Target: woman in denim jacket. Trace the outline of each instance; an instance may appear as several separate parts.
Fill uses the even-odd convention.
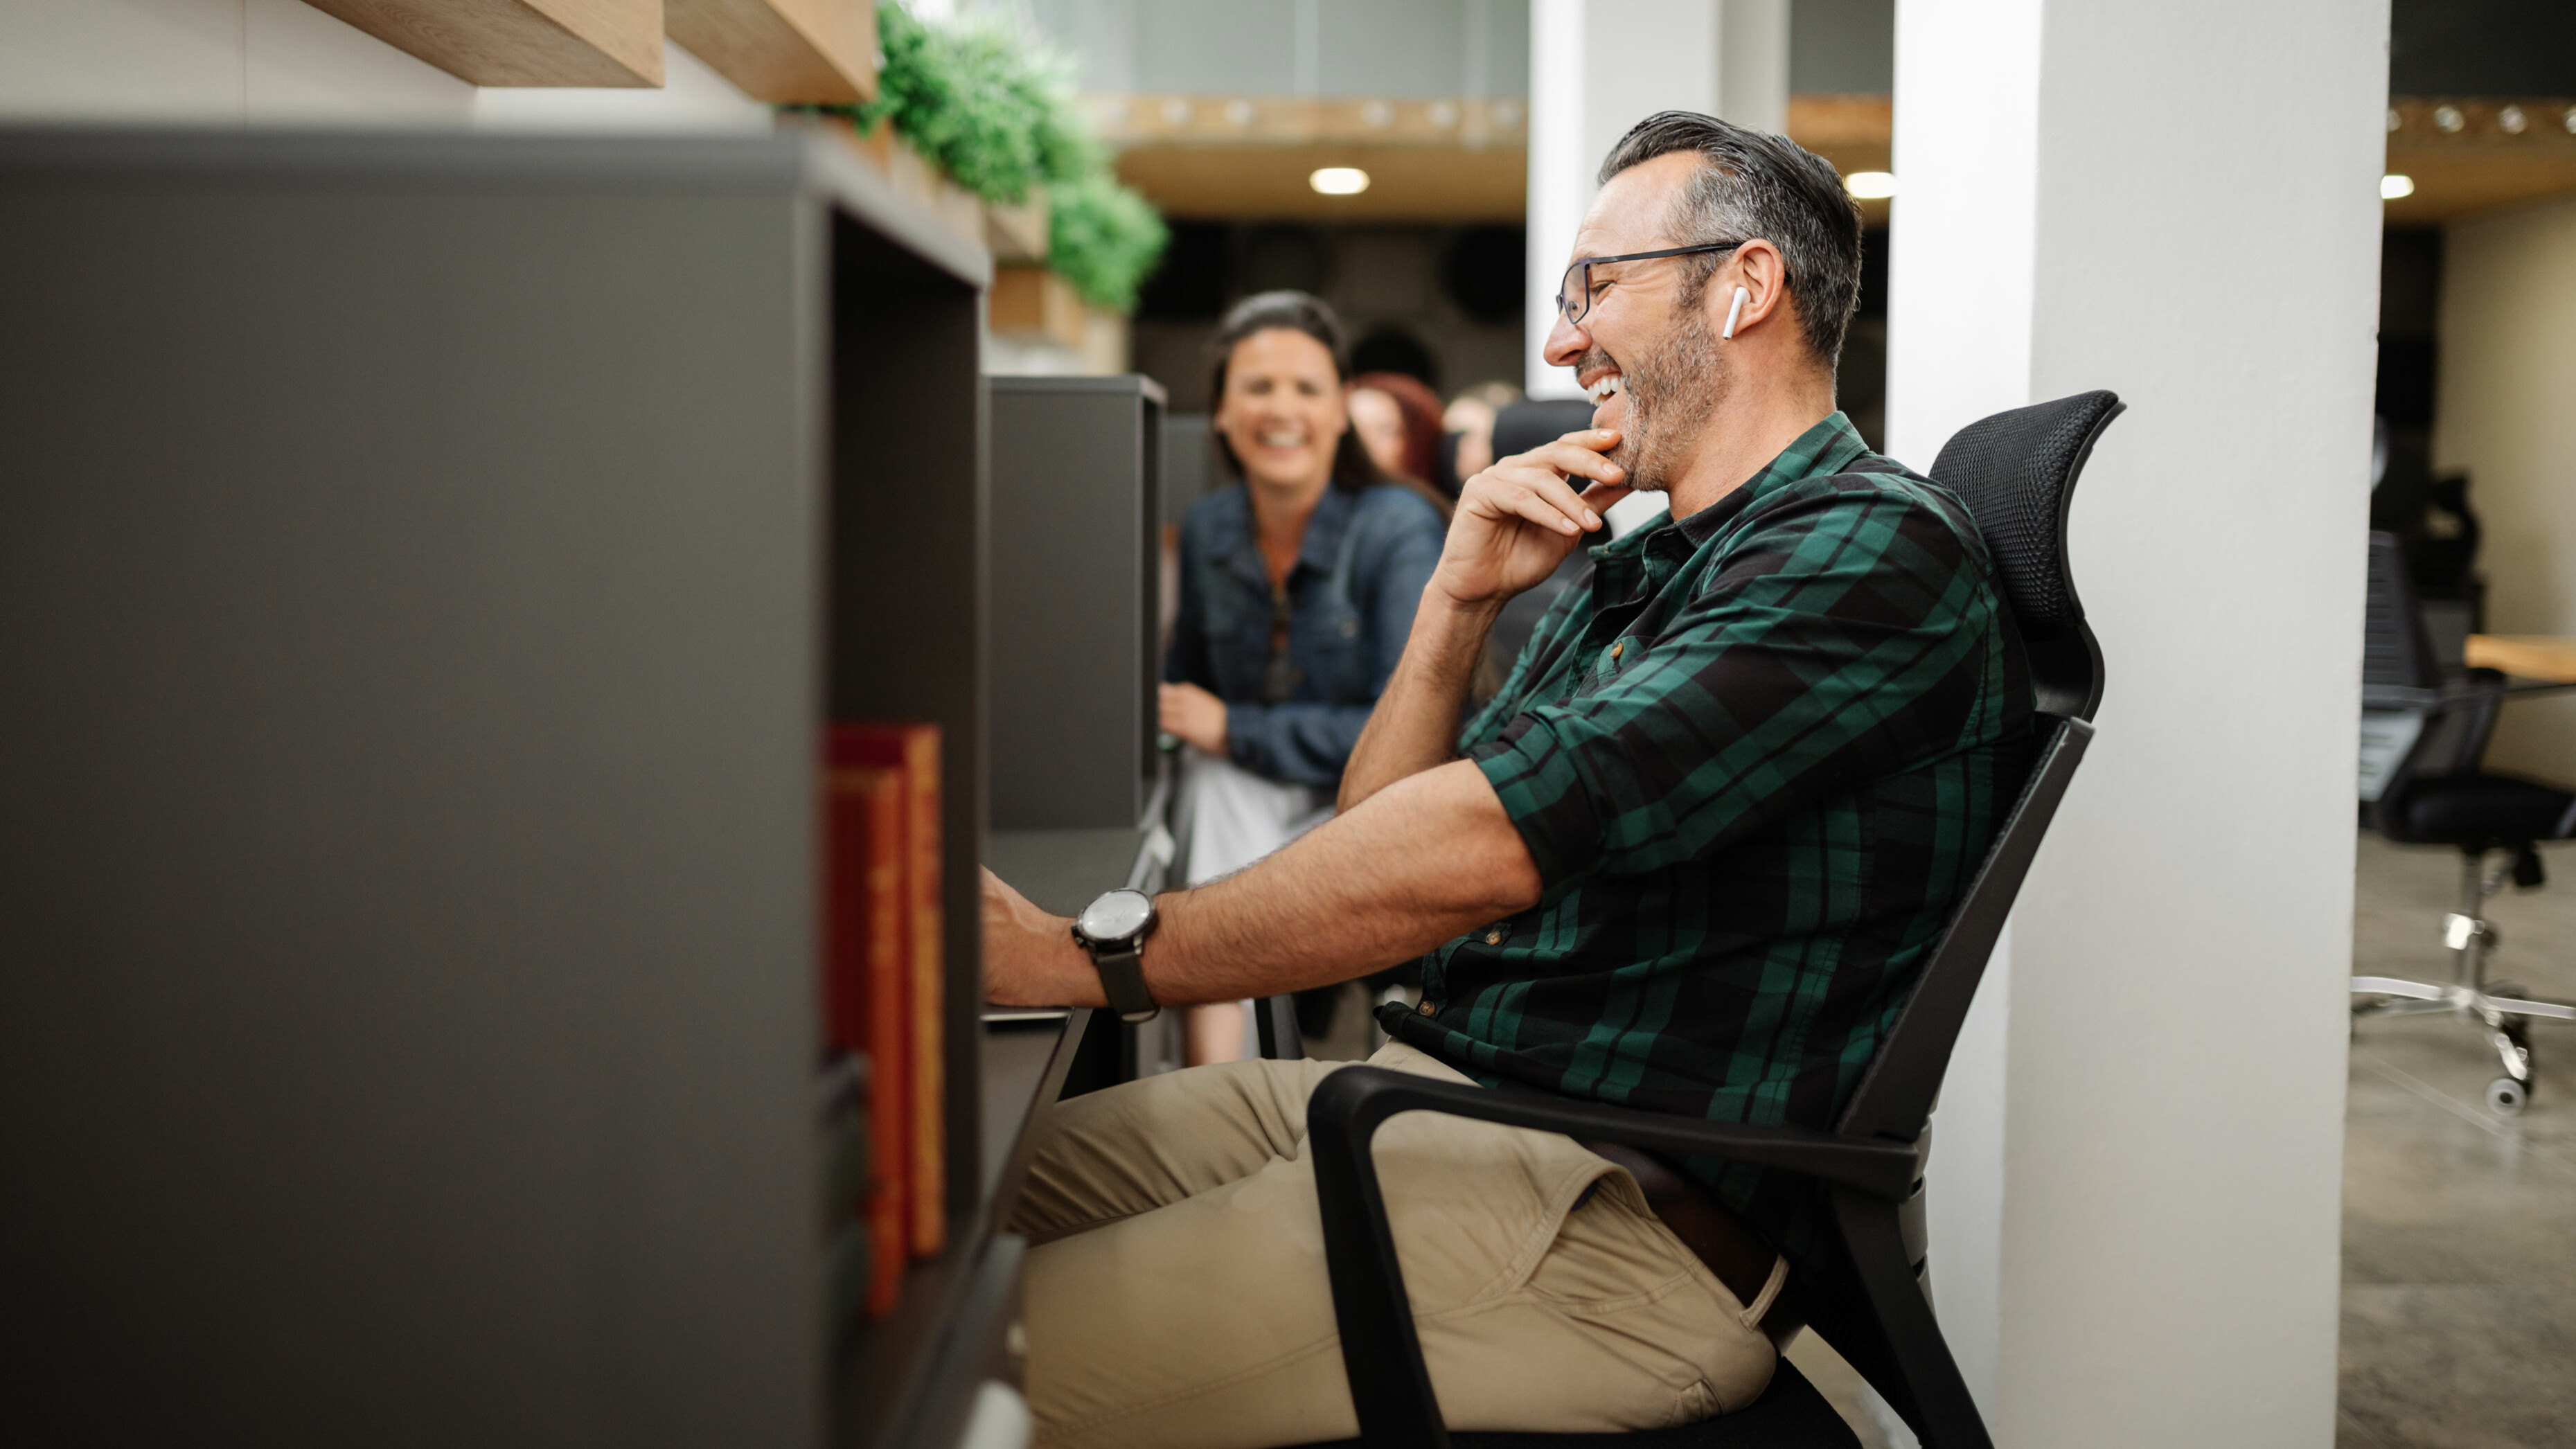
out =
[[[1161,727],[1206,756],[1192,759],[1188,793],[1193,882],[1237,869],[1327,816],[1345,764],[1404,647],[1419,599],[1441,552],[1446,523],[1430,502],[1405,486],[1382,482],[1349,422],[1348,366],[1339,323],[1321,301],[1298,292],[1270,292],[1249,298],[1228,314],[1216,340],[1212,429],[1221,459],[1237,482],[1196,504],[1180,527],[1178,604],[1160,699]],[[1238,1011],[1222,1006],[1195,1010],[1189,1032],[1191,1062],[1231,1059],[1242,1029]],[[1268,784],[1243,781],[1227,764]]]

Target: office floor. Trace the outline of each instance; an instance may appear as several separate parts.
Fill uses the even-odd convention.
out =
[[[2576,1027],[2542,1023],[2532,1030],[2538,1087],[2520,1118],[2497,1118],[2484,1106],[2484,1091],[2501,1067],[2482,1037],[2446,1015],[2361,1022],[2351,1050],[2347,1115],[2340,1381],[2336,1449],[2576,1449]],[[2448,850],[2393,846],[2365,832],[2357,844],[2355,972],[2443,982],[2451,966],[2438,934],[2458,890],[2458,856]],[[2521,981],[2534,995],[2576,1001],[2576,851],[2545,856],[2554,876],[2542,890],[2494,897],[2488,911],[2503,936],[2490,979]],[[1915,1441],[1828,1347],[1804,1334],[1790,1355],[1850,1422],[1867,1449],[1912,1449]]]
[[[2351,1052],[2346,1147],[2341,1375],[2337,1449],[2546,1449],[2576,1445],[2576,1026],[2542,1023],[2532,1030],[2538,1088],[2520,1118],[2496,1118],[2482,1097],[2500,1067],[2481,1036],[2446,1015],[2361,1022]],[[2365,832],[2359,839],[2354,952],[2357,972],[2446,981],[2450,960],[2437,935],[2457,890],[2458,855],[2445,850],[2392,846]],[[2554,878],[2541,890],[2498,895],[2489,910],[2503,937],[2490,978],[2520,981],[2535,995],[2576,1001],[2576,853],[2546,854]]]

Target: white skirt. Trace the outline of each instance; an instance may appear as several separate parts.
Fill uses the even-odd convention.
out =
[[[1185,854],[1180,866],[1185,883],[1193,887],[1241,869],[1276,851],[1334,815],[1333,796],[1318,788],[1275,782],[1192,746],[1182,750],[1180,785],[1175,821]]]

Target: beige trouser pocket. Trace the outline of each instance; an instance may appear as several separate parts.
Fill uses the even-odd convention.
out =
[[[1245,1062],[1170,1074],[1073,1100],[1059,1109],[1012,1225],[1037,1241],[1028,1265],[1029,1396],[1042,1444],[1250,1449],[1347,1437],[1357,1432],[1335,1330],[1311,1169],[1303,1155],[1305,1097],[1334,1063]],[[1434,1386],[1452,1427],[1600,1431],[1684,1423],[1750,1401],[1767,1382],[1775,1359],[1769,1342],[1743,1322],[1743,1306],[1652,1217],[1627,1174],[1561,1136],[1415,1112],[1382,1129],[1376,1150],[1394,1234]],[[1395,1043],[1372,1063],[1452,1080],[1466,1079],[1418,1051]]]

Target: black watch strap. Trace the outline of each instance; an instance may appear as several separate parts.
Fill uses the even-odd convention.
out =
[[[1140,1024],[1153,1020],[1159,1013],[1159,1007],[1148,992],[1141,966],[1140,941],[1117,948],[1088,947],[1110,1006],[1127,1024]]]

